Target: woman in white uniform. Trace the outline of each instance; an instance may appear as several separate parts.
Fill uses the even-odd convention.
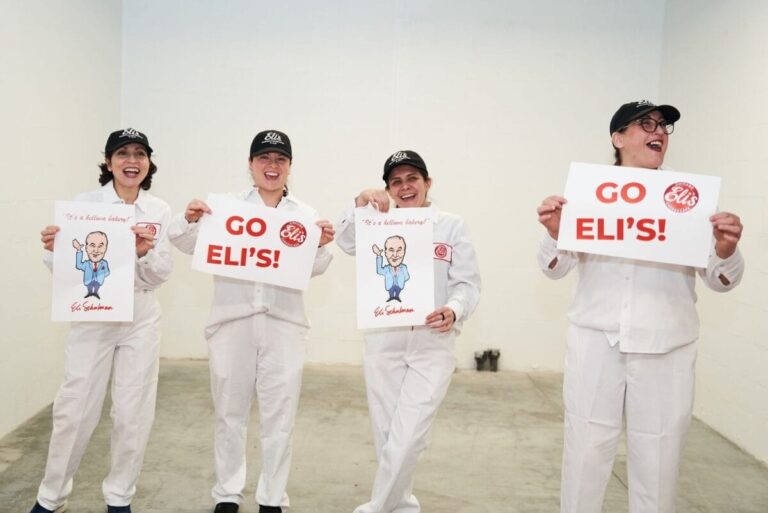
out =
[[[101,164],[100,189],[77,196],[74,201],[130,204],[136,206],[136,254],[133,322],[72,322],[65,355],[65,379],[53,403],[53,426],[45,474],[38,491],[37,501],[30,513],[45,513],[63,509],[72,488],[73,479],[89,440],[99,420],[109,378],[112,371],[112,410],[111,468],[102,485],[108,513],[129,513],[154,417],[158,370],[160,334],[160,308],[153,291],[169,278],[172,268],[172,258],[166,234],[171,217],[170,206],[148,192],[157,169],[151,159],[152,149],[145,134],[129,128],[111,133],[105,146],[105,162]],[[58,226],[48,226],[41,232],[45,252],[44,262],[52,269],[54,237],[59,230]]]
[[[416,513],[420,511],[419,503],[412,493],[413,477],[418,460],[426,448],[430,430],[449,385],[455,366],[454,341],[463,323],[475,309],[480,295],[480,277],[474,249],[465,224],[460,217],[438,210],[430,201],[427,195],[432,183],[423,159],[414,151],[397,151],[385,161],[383,178],[386,189],[365,189],[355,199],[355,208],[371,204],[383,213],[390,209],[390,196],[397,208],[432,208],[434,213],[434,244],[437,249],[434,264],[436,309],[425,318],[425,325],[371,330],[366,332],[364,366],[369,409],[378,464],[370,501],[355,509],[355,513]],[[339,224],[337,243],[347,254],[355,254],[354,208],[348,208]]]
[[[624,417],[626,421],[630,513],[674,513],[676,486],[682,444],[690,423],[694,389],[694,368],[699,327],[694,288],[696,273],[712,291],[727,292],[740,283],[745,263],[736,247],[743,229],[738,217],[725,211],[712,216],[713,242],[708,266],[704,269],[556,250],[561,210],[567,200],[559,196],[549,196],[537,207],[538,219],[547,232],[538,252],[539,265],[547,277],[559,280],[576,267],[580,276],[570,310],[564,380],[565,425],[561,493],[561,513],[600,513]],[[655,105],[645,100],[622,105],[609,122],[617,165],[660,170],[675,122],[681,117],[677,109],[668,105]]]
[[[209,347],[209,363],[215,414],[214,448],[216,481],[211,494],[216,503],[214,513],[236,513],[242,500],[246,477],[246,432],[254,390],[257,396],[261,432],[262,468],[256,492],[259,513],[278,513],[290,505],[286,489],[291,462],[291,440],[300,393],[306,337],[309,324],[304,308],[302,291],[267,284],[214,276],[214,298],[205,332]],[[251,144],[249,164],[253,185],[231,197],[258,205],[302,214],[317,219],[315,210],[288,193],[287,182],[292,162],[292,149],[288,136],[276,129],[258,133]],[[192,254],[197,237],[200,218],[211,210],[203,201],[196,199],[189,202],[185,214],[174,217],[169,236],[173,244],[183,252]],[[317,220],[322,232],[312,271],[313,276],[323,273],[333,258],[325,244],[333,240],[334,229],[329,221]]]

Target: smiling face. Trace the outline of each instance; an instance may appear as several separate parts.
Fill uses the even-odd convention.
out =
[[[406,247],[404,239],[398,235],[387,238],[384,244],[384,254],[388,262],[392,267],[396,267],[400,265],[404,259]]]
[[[624,130],[612,133],[612,144],[619,150],[621,157],[621,165],[640,168],[657,169],[662,165],[668,145],[669,135],[665,133],[661,125],[657,126],[656,130],[651,133],[645,131],[640,125],[638,120],[633,120]],[[664,119],[658,110],[647,114],[642,118],[650,118],[658,122]]]
[[[410,208],[423,207],[428,205],[427,198],[427,194],[431,185],[431,178],[424,178],[421,171],[417,168],[410,165],[404,164],[393,169],[390,173],[387,184],[387,190],[395,202],[398,208]]]
[[[121,198],[125,199],[126,196],[135,198],[138,193],[140,185],[149,173],[150,165],[150,159],[146,147],[137,143],[130,143],[115,150],[105,161],[108,170],[112,173],[114,181],[115,188]]]
[[[284,154],[277,152],[268,152],[259,154],[251,157],[249,161],[249,168],[254,184],[261,191],[266,193],[279,191],[282,192],[287,182],[291,167],[291,160]]]
[[[86,238],[85,249],[90,261],[96,263],[102,260],[107,250],[108,244],[107,236],[102,232],[90,232]]]

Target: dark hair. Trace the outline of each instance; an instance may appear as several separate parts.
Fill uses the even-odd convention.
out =
[[[150,165],[148,174],[140,184],[140,188],[144,190],[150,190],[153,175],[157,172],[157,167],[152,160],[151,155],[148,155]],[[108,168],[106,162],[102,162],[99,166],[101,173],[99,177],[99,183],[103,186],[113,180],[113,173]],[[105,160],[110,160],[114,152],[111,152],[105,155]]]
[[[424,180],[426,181],[430,180],[429,176],[427,171],[416,167],[415,166],[411,166],[419,172]],[[388,180],[386,181],[385,182],[385,190],[389,190],[389,180]],[[394,170],[395,168],[391,169]]]

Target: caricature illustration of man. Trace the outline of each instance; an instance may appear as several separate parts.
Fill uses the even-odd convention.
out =
[[[389,293],[389,298],[387,302],[394,300],[401,302],[399,295],[410,276],[406,265],[402,263],[406,250],[406,244],[403,236],[395,235],[386,239],[384,245],[384,251],[374,244],[372,248],[376,257],[377,274],[384,276],[385,282],[385,288]],[[383,265],[383,258],[382,253],[386,258],[389,265]]]
[[[77,269],[83,271],[83,282],[87,289],[86,298],[93,296],[101,300],[98,292],[105,279],[110,274],[108,263],[104,258],[108,245],[107,235],[103,232],[99,231],[95,231],[87,234],[85,245],[81,245],[75,238],[72,242],[73,246],[77,250],[75,264]],[[83,260],[83,246],[88,258]]]

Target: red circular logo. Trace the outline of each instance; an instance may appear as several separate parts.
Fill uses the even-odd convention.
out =
[[[283,225],[280,230],[280,240],[286,245],[290,247],[296,247],[302,245],[306,239],[307,233],[305,228],[301,223],[294,221],[290,221]]]
[[[669,186],[664,193],[664,201],[668,208],[674,212],[680,213],[689,211],[695,207],[699,200],[699,193],[695,186],[689,183],[683,182],[678,182]]]
[[[434,251],[435,256],[439,258],[445,258],[447,255],[447,250],[446,246],[441,244],[442,245],[439,245],[435,246]]]

